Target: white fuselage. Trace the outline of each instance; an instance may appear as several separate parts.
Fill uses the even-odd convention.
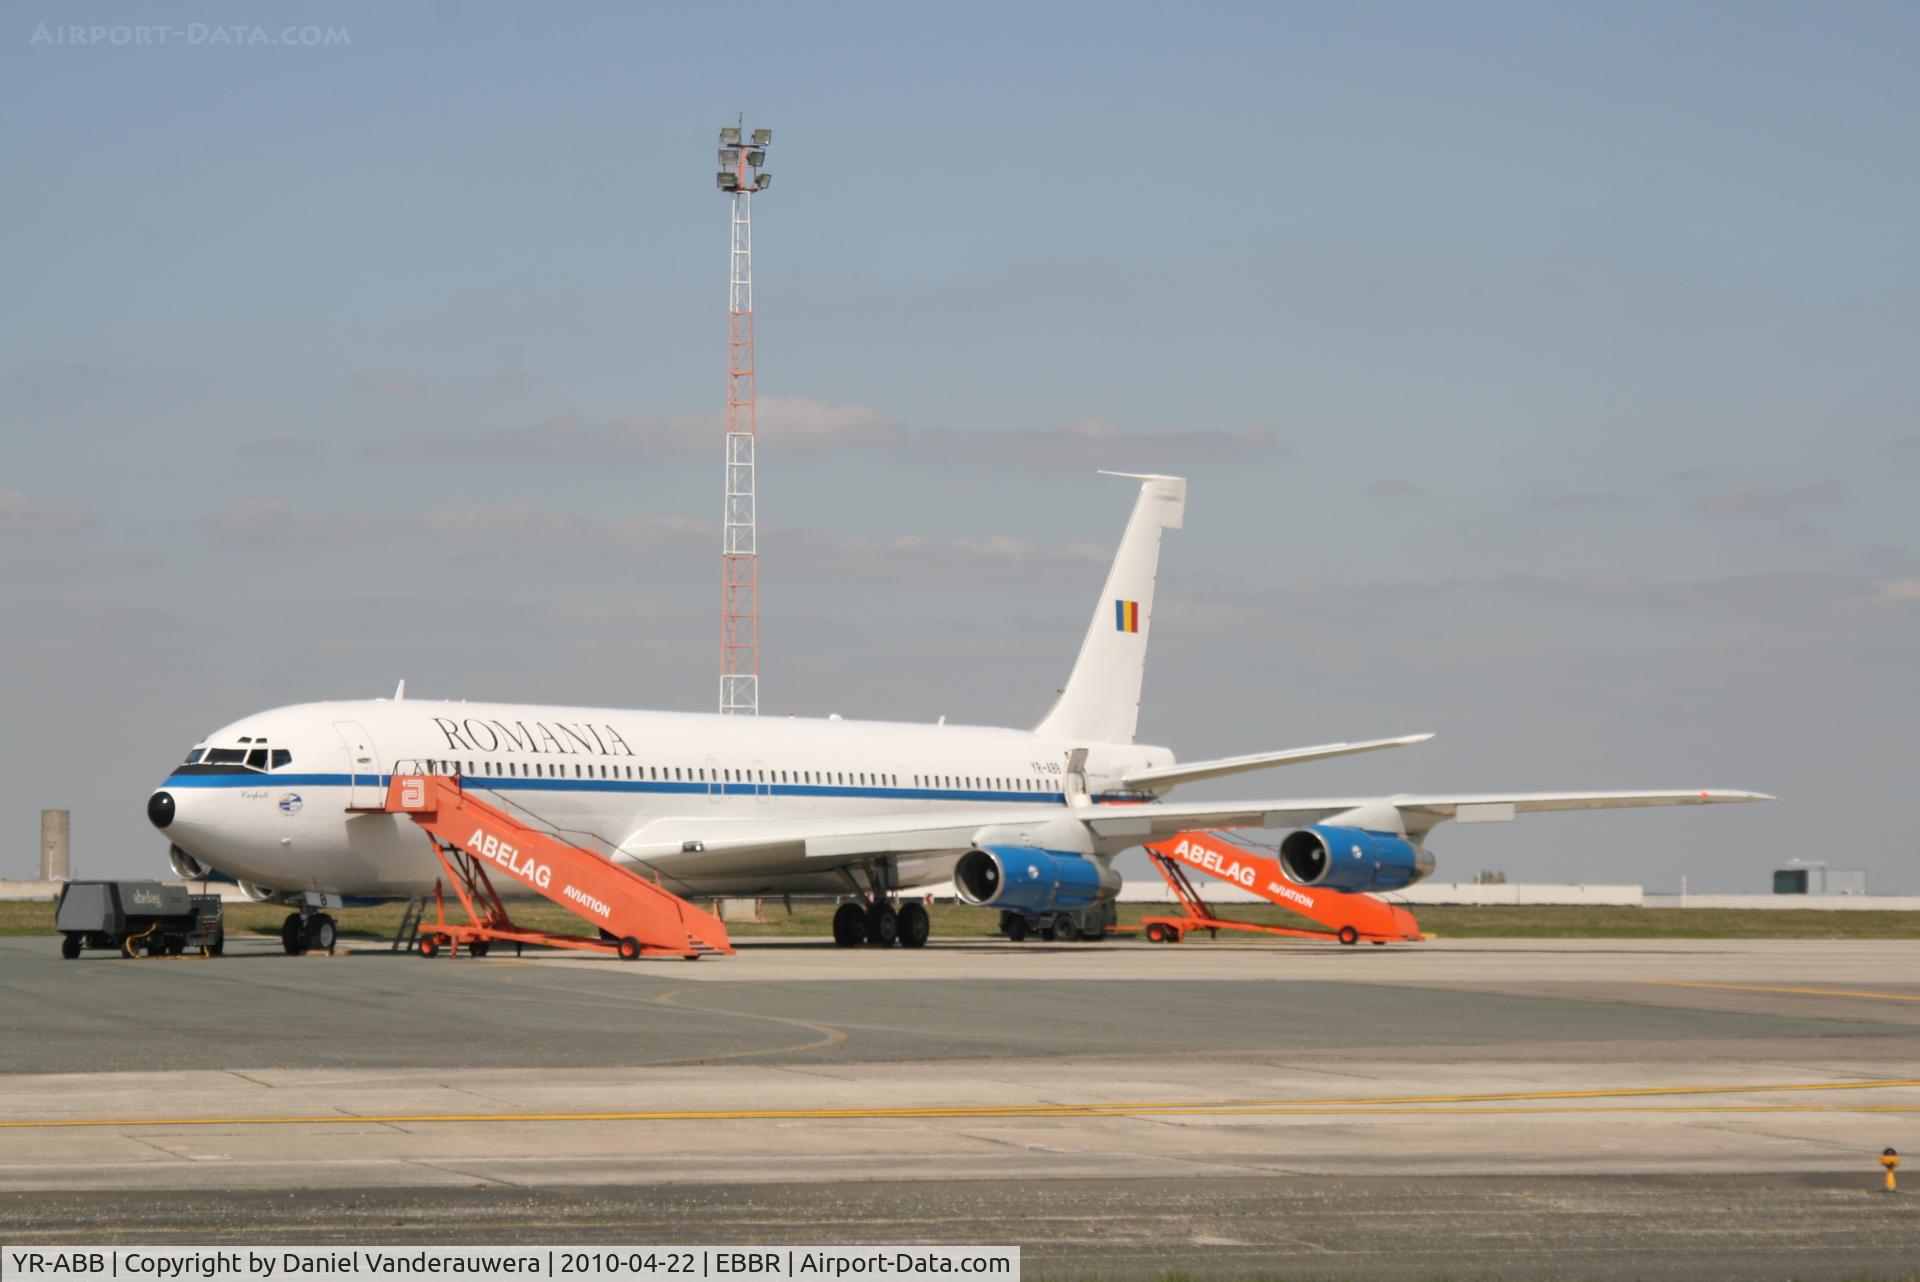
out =
[[[1085,786],[1094,799],[1114,799],[1123,773],[1172,765],[1173,753],[1157,746],[1071,743],[1015,729],[409,700],[294,705],[246,717],[207,737],[160,787],[173,800],[165,835],[195,860],[256,887],[278,892],[384,897],[428,892],[441,872],[428,837],[404,816],[377,813],[391,773],[454,773],[530,823],[614,858],[654,830],[731,821],[953,813],[1030,803],[1038,816],[1068,804],[1070,755],[1085,747]],[[724,868],[691,857],[681,871],[669,855],[647,863],[681,894],[832,893],[847,890],[846,874],[784,859]],[[901,888],[946,881],[955,855],[900,859],[891,870]]]

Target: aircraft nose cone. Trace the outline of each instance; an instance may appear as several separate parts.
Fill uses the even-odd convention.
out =
[[[165,829],[172,823],[176,813],[176,802],[171,793],[163,790],[151,795],[147,804],[147,815],[151,823],[158,829]]]

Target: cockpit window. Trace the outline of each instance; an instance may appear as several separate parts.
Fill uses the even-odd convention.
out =
[[[185,758],[184,764],[196,764],[200,762],[206,751],[204,748],[194,748]]]
[[[245,764],[251,768],[265,771],[268,765],[268,750],[264,748],[254,748],[247,753]]]
[[[273,749],[271,755],[271,767],[275,769],[281,768],[290,764],[292,757],[290,750],[284,749]]]
[[[235,748],[215,748],[209,750],[203,760],[208,764],[244,764],[248,750]]]

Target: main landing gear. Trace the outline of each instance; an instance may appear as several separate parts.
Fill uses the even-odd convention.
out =
[[[282,924],[281,937],[284,952],[292,957],[311,952],[323,952],[332,955],[337,941],[337,922],[326,912],[305,913],[295,912],[289,914]]]
[[[916,949],[925,946],[930,935],[930,915],[922,902],[911,900],[896,906],[892,901],[894,870],[885,861],[864,866],[866,887],[849,867],[840,870],[855,898],[839,905],[833,918],[832,931],[837,947],[855,947],[865,943],[882,949],[897,946]]]
[[[909,901],[896,908],[884,899],[876,899],[868,903],[848,902],[840,904],[833,919],[833,935],[836,946],[855,947],[864,943],[883,948],[897,945],[909,948],[923,948],[930,935],[930,917],[924,905],[916,901]]]

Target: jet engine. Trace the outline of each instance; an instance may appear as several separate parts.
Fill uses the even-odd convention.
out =
[[[1122,879],[1105,860],[1075,853],[1017,845],[987,845],[969,851],[956,862],[953,879],[959,896],[967,904],[1029,914],[1079,911],[1117,898]]]
[[[177,845],[169,845],[168,858],[171,869],[177,877],[187,881],[197,881],[209,879],[226,879],[217,871]]]
[[[1313,826],[1290,833],[1280,845],[1279,858],[1285,873],[1300,885],[1344,892],[1390,891],[1405,888],[1428,876],[1434,868],[1434,856],[1402,836],[1356,828]]]

